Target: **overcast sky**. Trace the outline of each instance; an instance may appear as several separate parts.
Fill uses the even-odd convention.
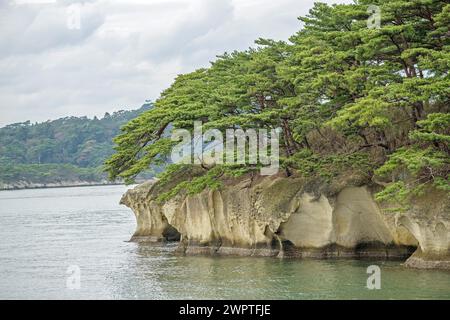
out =
[[[306,15],[315,0],[102,0],[80,1],[56,0],[0,0],[0,127],[9,123],[27,121],[43,121],[71,115],[101,116],[106,112],[139,108],[147,99],[155,100],[163,89],[169,86],[177,74],[189,72],[207,65],[217,55],[227,51],[247,49],[259,37],[285,40],[300,28],[297,16]],[[321,0],[328,3],[347,2],[352,0]]]

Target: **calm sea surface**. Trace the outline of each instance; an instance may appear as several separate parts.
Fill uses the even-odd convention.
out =
[[[118,205],[121,196],[128,188],[123,186],[92,187],[9,191],[0,191],[0,299],[341,299],[450,299],[450,272],[405,270],[398,262],[339,260],[282,260],[274,258],[181,257],[171,254],[174,246],[152,246],[127,242],[134,231],[135,225],[134,217],[129,209]],[[368,290],[366,286],[368,265],[378,264],[381,269],[381,290]],[[78,269],[80,282],[76,281]]]

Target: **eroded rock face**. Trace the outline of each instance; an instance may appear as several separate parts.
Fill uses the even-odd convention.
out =
[[[405,265],[410,267],[423,268],[437,268],[450,269],[450,198],[443,192],[436,192],[431,194],[427,194],[417,198],[412,204],[411,208],[407,213],[396,216],[397,224],[405,227],[413,236],[418,242],[419,246],[415,253],[406,261]]]
[[[449,247],[449,204],[441,199],[428,209],[428,214],[424,216],[422,208],[428,206],[429,199],[422,199],[415,204],[413,215],[386,214],[373,200],[372,191],[367,187],[348,187],[333,195],[328,195],[317,187],[312,187],[299,178],[271,177],[256,176],[226,182],[223,188],[214,191],[206,190],[197,195],[185,196],[180,195],[165,203],[156,202],[159,190],[153,181],[129,190],[120,202],[131,208],[136,215],[137,229],[132,239],[138,241],[180,240],[179,251],[188,254],[218,254],[263,255],[286,257],[365,257],[408,258],[419,244],[418,250],[406,263],[410,266],[420,266],[417,260],[440,261],[448,255]],[[442,263],[438,265],[432,262],[433,267],[444,267]]]
[[[163,207],[154,201],[147,201],[155,181],[149,181],[130,190],[122,197],[120,204],[123,204],[131,208],[135,215],[137,223],[137,227],[133,237],[134,240],[139,241],[153,241],[153,242],[165,240],[178,240],[180,236],[177,230],[172,227],[168,222],[163,210],[166,206]]]
[[[328,199],[322,195],[317,199],[311,194],[305,193],[298,196],[298,207],[292,212],[287,220],[283,222],[279,231],[282,238],[292,243],[295,247],[302,248],[319,248],[328,246],[335,242],[335,232],[333,222],[333,208]]]

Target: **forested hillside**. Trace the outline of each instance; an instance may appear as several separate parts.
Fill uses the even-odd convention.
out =
[[[170,128],[184,128],[192,131],[194,120],[202,120],[207,128],[216,128],[223,131],[227,128],[282,128],[281,164],[286,175],[297,175],[326,181],[358,175],[364,181],[386,187],[378,195],[378,199],[393,199],[406,204],[412,196],[430,187],[449,190],[450,94],[450,3],[445,0],[358,0],[355,4],[331,6],[317,3],[308,16],[300,18],[304,25],[288,42],[258,39],[255,47],[243,52],[227,53],[217,58],[210,67],[177,77],[172,86],[163,92],[153,108],[127,124],[116,139],[117,151],[106,163],[110,176],[131,179],[150,165],[168,157],[174,143],[165,133]],[[194,178],[187,176],[174,191],[196,192],[207,186],[218,187],[217,178],[225,174],[233,175],[256,169],[258,165],[250,167],[216,165]],[[368,9],[370,5],[379,5],[381,15],[380,28],[369,28],[367,22],[372,13]],[[182,169],[179,165],[169,167],[163,178],[168,181]]]
[[[70,181],[83,181],[94,182],[104,180],[105,176],[102,170],[103,163],[113,152],[113,145],[112,138],[120,132],[120,127],[143,112],[151,108],[151,104],[145,104],[140,109],[131,111],[120,111],[112,114],[106,113],[104,117],[100,119],[96,118],[92,119],[85,117],[68,117],[56,120],[33,124],[29,122],[17,123],[0,128],[0,164],[2,169],[0,173],[0,183],[7,184],[14,184],[19,182],[40,184]]]

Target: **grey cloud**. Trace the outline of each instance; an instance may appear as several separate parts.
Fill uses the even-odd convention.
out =
[[[312,0],[301,1],[295,0],[173,0],[130,1],[120,0],[94,0],[82,2],[81,30],[66,29],[66,9],[74,0],[59,1],[54,5],[7,5],[0,0],[0,126],[8,123],[28,120],[39,121],[70,115],[99,115],[119,109],[139,107],[146,99],[156,99],[161,91],[169,85],[177,74],[191,71],[203,66],[225,51],[241,50],[253,45],[253,40],[259,37],[267,37],[285,40],[299,29],[300,25],[296,18],[307,13],[312,4]]]
[[[59,47],[71,45],[78,45],[94,33],[96,29],[103,24],[104,18],[101,13],[93,4],[87,3],[79,5],[80,11],[80,21],[83,27],[79,29],[69,29],[68,22],[70,11],[68,11],[69,5],[58,4],[15,4],[11,2],[9,8],[4,8],[1,12],[2,28],[0,32],[0,56],[27,54],[33,53],[34,54],[50,49],[54,50]]]

